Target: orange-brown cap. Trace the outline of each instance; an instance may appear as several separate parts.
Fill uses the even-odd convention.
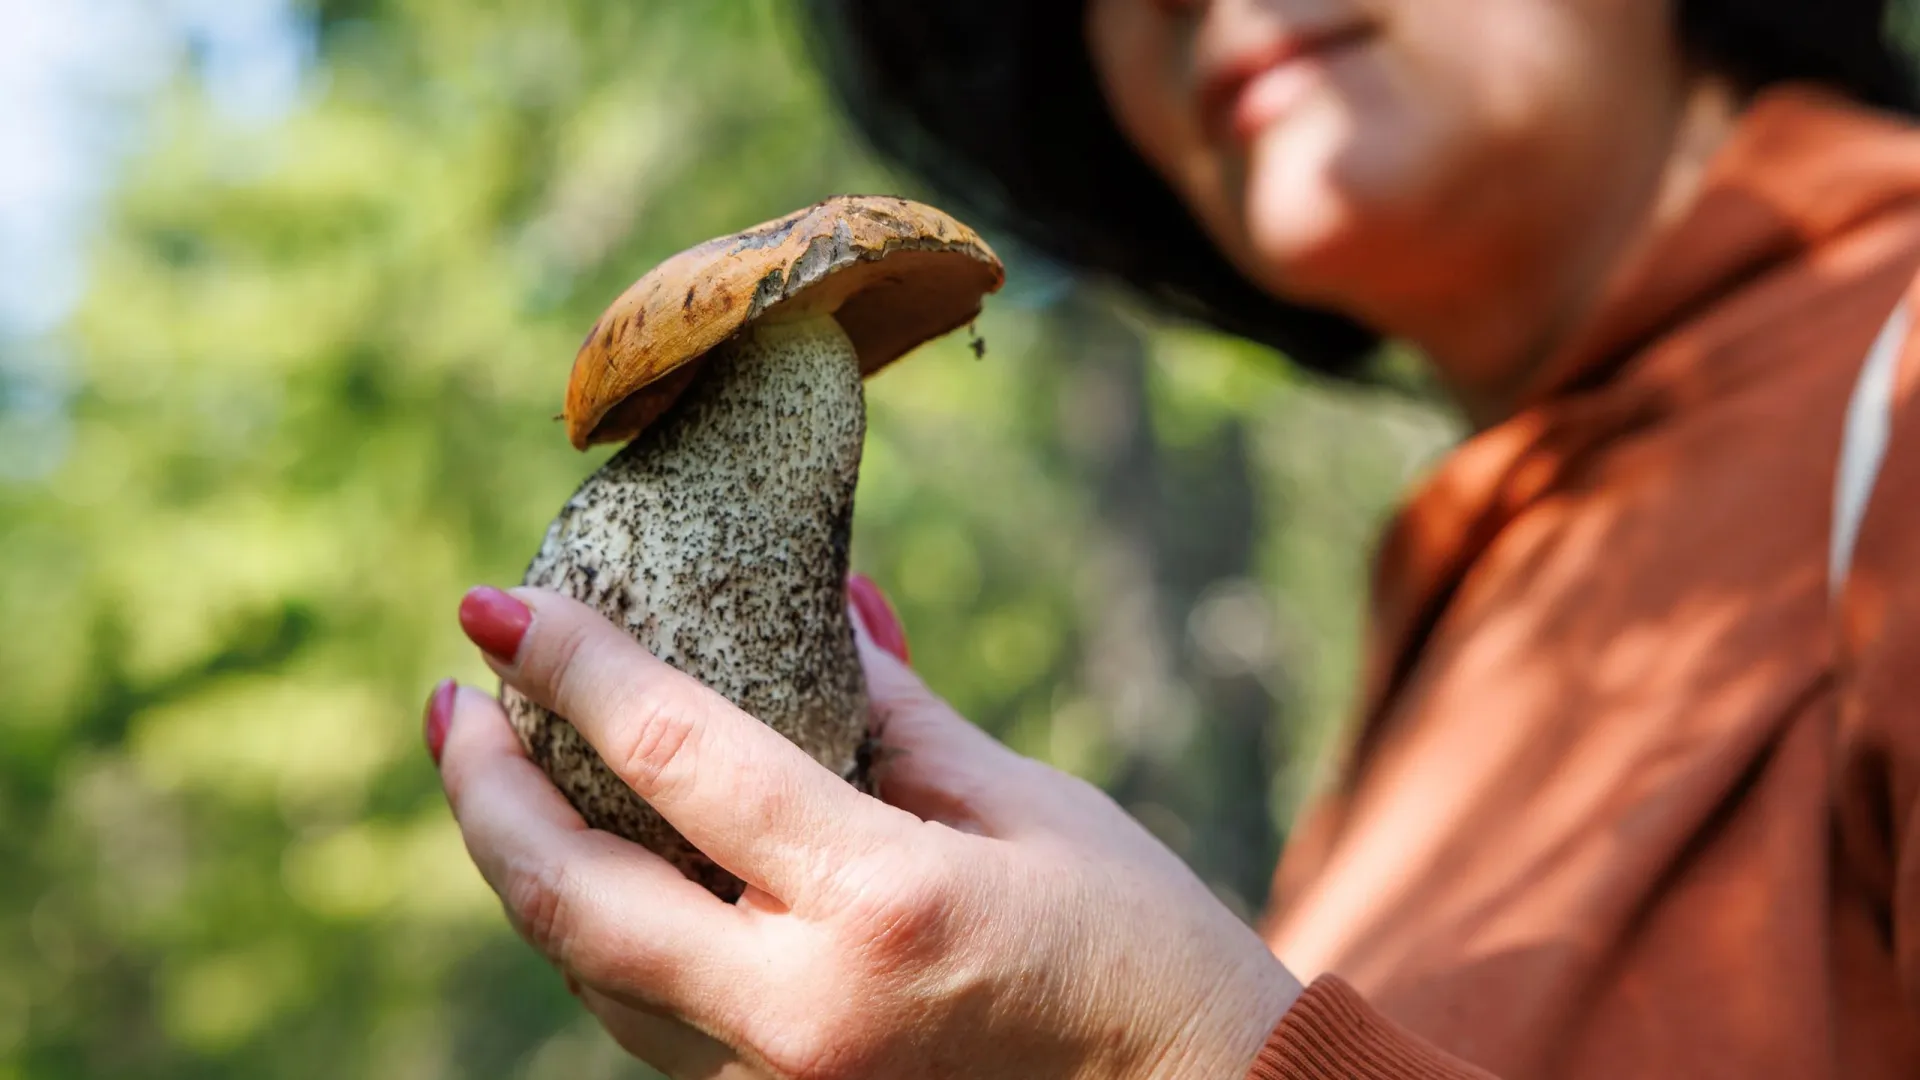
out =
[[[990,248],[969,228],[934,208],[895,197],[841,196],[731,236],[714,239],[668,259],[628,288],[598,320],[575,359],[564,407],[568,436],[575,447],[632,439],[670,406],[690,381],[703,355],[765,315],[833,314],[857,349],[863,374],[870,374],[926,341],[970,323],[979,313],[984,297],[1002,287],[1005,270]]]

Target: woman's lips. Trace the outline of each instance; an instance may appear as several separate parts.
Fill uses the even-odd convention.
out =
[[[1244,54],[1208,80],[1202,94],[1203,123],[1213,141],[1244,145],[1310,93],[1324,78],[1326,65],[1337,54],[1371,37],[1371,26],[1358,25],[1314,34],[1290,36],[1256,52]]]

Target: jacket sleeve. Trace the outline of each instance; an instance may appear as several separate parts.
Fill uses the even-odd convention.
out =
[[[1450,1057],[1376,1013],[1355,990],[1335,976],[1326,975],[1313,983],[1280,1021],[1247,1076],[1247,1080],[1492,1080],[1490,1074]]]

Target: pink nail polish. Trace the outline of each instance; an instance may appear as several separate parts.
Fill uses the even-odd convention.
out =
[[[874,643],[903,662],[910,662],[909,649],[904,629],[897,615],[877,585],[863,574],[852,574],[848,580],[848,591],[851,602]]]
[[[469,590],[459,606],[459,619],[464,632],[478,646],[491,656],[509,663],[513,661],[532,621],[532,613],[526,605],[502,590],[487,585]]]
[[[424,736],[428,751],[436,766],[440,763],[458,691],[458,683],[452,679],[446,679],[437,685],[429,699],[424,720]]]

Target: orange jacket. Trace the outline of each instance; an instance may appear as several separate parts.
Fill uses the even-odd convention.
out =
[[[1310,988],[1277,1028],[1251,1075],[1256,1078],[1851,1078],[1920,1077],[1920,355],[1911,340],[1899,360],[1891,441],[1842,596],[1830,598],[1826,562],[1846,404],[1873,341],[1920,271],[1920,130],[1806,87],[1765,93],[1715,159],[1698,207],[1618,279],[1598,313],[1551,365],[1552,384],[1518,415],[1462,444],[1416,493],[1387,533],[1378,561],[1365,712],[1342,771],[1302,822],[1281,865],[1265,936]]]

